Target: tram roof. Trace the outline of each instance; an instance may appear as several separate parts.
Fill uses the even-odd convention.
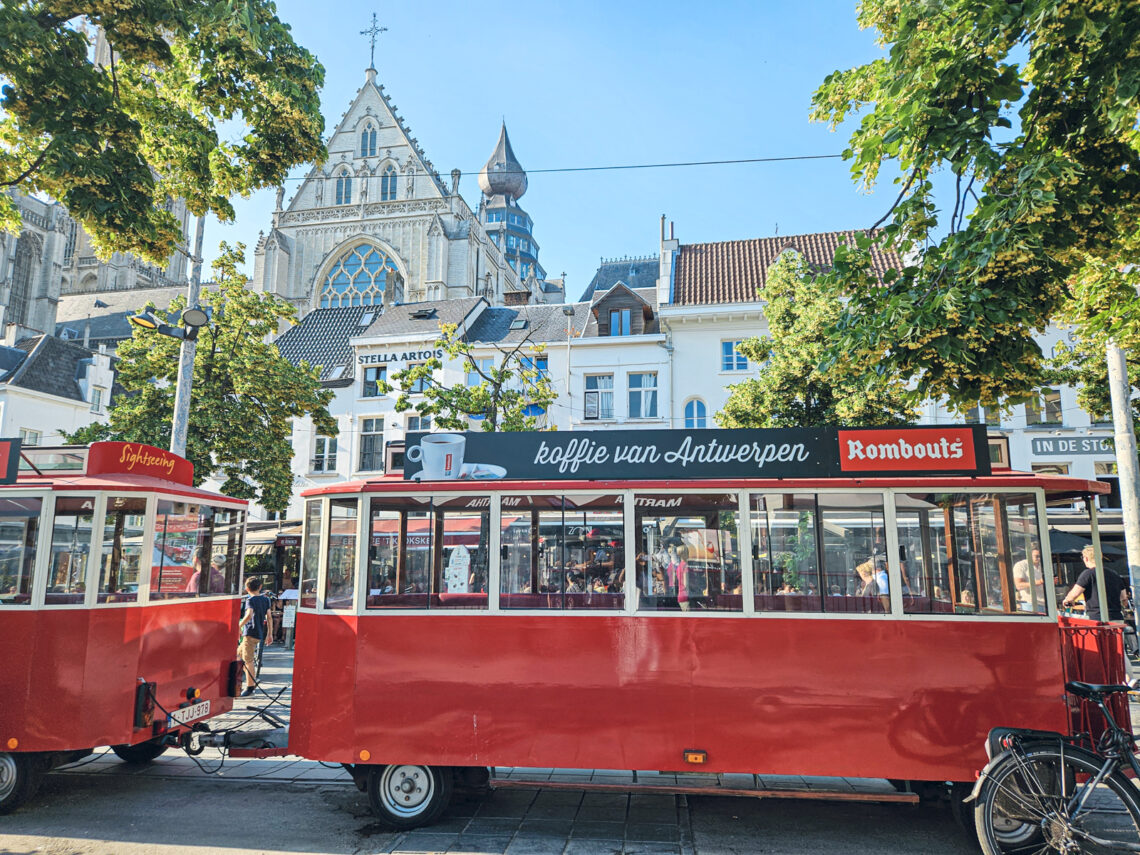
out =
[[[55,491],[122,491],[158,493],[215,504],[222,502],[233,505],[248,506],[248,501],[225,496],[214,492],[145,475],[113,474],[90,476],[79,473],[45,473],[41,476],[33,472],[21,472],[16,483],[0,486],[0,491],[8,491],[46,488]]]
[[[988,476],[913,476],[814,478],[717,478],[650,480],[468,480],[410,481],[395,473],[376,478],[325,485],[302,491],[302,497],[364,493],[462,493],[578,491],[605,491],[640,490],[653,491],[715,489],[772,491],[817,490],[852,488],[870,489],[903,488],[925,491],[952,492],[957,489],[972,490],[1023,488],[1043,488],[1049,498],[1064,498],[1111,492],[1106,483],[1064,476],[1007,470],[1000,470]]]

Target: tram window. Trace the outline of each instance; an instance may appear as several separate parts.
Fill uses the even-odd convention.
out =
[[[823,587],[829,592],[824,601],[824,610],[830,612],[886,613],[890,611],[888,569],[883,502],[881,493],[818,494],[819,526],[821,543]]]
[[[152,562],[150,596],[151,600],[189,598],[203,595],[225,593],[225,571],[213,564],[215,509],[209,505],[160,499],[157,503],[155,522],[155,540]]]
[[[736,494],[683,494],[678,495],[637,495],[634,500],[639,595],[638,608],[643,611],[692,611],[697,610],[742,611],[741,575],[738,537],[739,513]]]
[[[625,562],[622,496],[613,494],[584,494],[580,495],[548,495],[504,496],[501,501],[500,562],[500,604],[503,609],[620,609],[624,607]]]
[[[332,609],[352,609],[354,601],[354,586],[357,552],[358,499],[331,499],[330,504],[330,514],[326,578],[324,598],[325,607]]]
[[[754,580],[754,598],[756,611],[794,611],[819,612],[823,608],[819,571],[818,537],[816,496],[812,494],[754,494],[750,497]],[[838,579],[822,590],[834,597],[847,596],[846,579]]]
[[[39,519],[42,511],[42,499],[29,497],[0,500],[0,606],[11,605],[26,605],[30,603]]]
[[[94,496],[57,496],[55,500],[55,512],[45,602],[49,604],[70,604],[83,603],[85,598],[88,557],[91,549],[92,529],[95,500]]]
[[[436,500],[428,497],[374,497],[371,504],[369,556],[368,560],[369,592],[366,608],[463,609],[485,609],[488,604],[487,585],[489,576],[490,498],[486,495],[449,497]]]
[[[242,570],[241,536],[243,531],[245,514],[241,510],[226,508],[215,508],[214,513],[213,554],[211,561],[211,579],[209,593],[219,593],[234,594],[238,593]],[[220,571],[220,580],[214,571]],[[221,588],[216,588],[220,581]]]
[[[321,500],[311,500],[306,503],[306,508],[301,576],[301,586],[299,603],[301,607],[316,608],[316,591],[320,553],[320,544],[322,525]]]
[[[146,508],[147,499],[139,497],[124,497],[110,496],[106,499],[101,550],[99,565],[99,585],[97,593],[97,603],[134,602],[138,599],[139,574],[142,555],[142,543],[145,532]]]
[[[1039,523],[1033,494],[903,494],[895,496],[901,548],[905,548],[911,588],[904,590],[904,610],[909,613],[941,613],[998,615],[1047,613]]]

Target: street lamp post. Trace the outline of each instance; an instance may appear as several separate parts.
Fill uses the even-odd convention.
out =
[[[148,311],[129,318],[130,322],[140,327],[181,340],[179,371],[176,385],[170,451],[185,458],[188,430],[190,396],[192,388],[194,359],[199,328],[209,323],[209,312],[200,307],[200,283],[204,229],[204,217],[198,217],[192,273],[188,289],[187,306],[181,314],[182,327],[176,327],[162,322],[154,313]]]
[[[196,335],[184,337],[181,345],[178,380],[176,390],[170,447],[172,453],[185,457],[187,441],[191,391],[193,379],[193,369],[196,350]],[[188,310],[196,309],[199,305],[205,218],[204,214],[197,217],[195,244],[192,272],[188,288],[187,303]]]

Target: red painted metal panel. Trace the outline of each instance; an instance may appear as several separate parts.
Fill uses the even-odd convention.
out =
[[[299,616],[291,749],[311,759],[356,763],[365,749],[373,762],[672,770],[682,768],[685,748],[708,751],[708,761],[699,771],[886,777],[925,780],[970,780],[985,761],[983,738],[993,725],[1066,729],[1057,625],[1045,622],[585,616],[397,615],[350,617],[304,613]]]
[[[184,600],[162,605],[82,609],[4,610],[4,655],[0,659],[0,746],[17,737],[20,751],[55,751],[83,749],[105,744],[135,743],[152,737],[151,731],[133,729],[135,688],[139,677],[157,684],[158,703],[172,711],[184,700],[187,687],[202,689],[202,700],[211,700],[211,715],[231,710],[233,700],[224,696],[228,663],[235,658],[238,616],[237,599]]]
[[[166,450],[143,444],[107,441],[91,444],[88,455],[86,471],[89,476],[113,474],[122,474],[151,477],[188,486],[193,486],[193,465],[186,459]]]

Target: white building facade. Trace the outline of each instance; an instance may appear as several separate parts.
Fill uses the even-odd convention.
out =
[[[797,251],[814,265],[828,266],[838,244],[851,236],[843,232],[690,245],[663,236],[659,256],[607,263],[613,269],[595,279],[580,302],[557,305],[495,306],[481,296],[386,307],[380,313],[362,309],[316,311],[278,341],[283,354],[324,366],[323,381],[337,392],[331,408],[341,429],[337,438],[317,436],[308,420],[296,423],[294,437],[296,491],[332,482],[379,476],[384,470],[384,449],[410,431],[432,429],[415,412],[395,412],[395,395],[381,395],[375,385],[411,363],[442,356],[435,346],[441,323],[455,323],[473,344],[477,359],[495,360],[524,338],[543,347],[533,354],[559,395],[545,417],[545,425],[559,430],[711,428],[733,385],[761,370],[734,350],[740,340],[767,333],[762,302],[755,297],[769,268],[784,251]],[[1110,425],[1094,423],[1076,404],[1074,388],[1046,389],[1037,405],[1022,405],[1002,418],[980,410],[969,420],[988,422],[991,435],[1009,439],[1009,463],[1014,469],[1062,473],[1082,478],[1115,481],[1115,458],[1104,441],[1112,435]],[[459,363],[445,362],[436,379],[445,384],[476,382]],[[967,420],[931,403],[921,412],[920,423],[943,424]],[[1064,333],[1053,328],[1041,337],[1042,348],[1049,353]],[[1119,507],[1119,490],[1101,501],[1102,508]],[[299,517],[301,501],[296,497],[287,516]],[[893,261],[884,256],[875,260],[884,271]]]

